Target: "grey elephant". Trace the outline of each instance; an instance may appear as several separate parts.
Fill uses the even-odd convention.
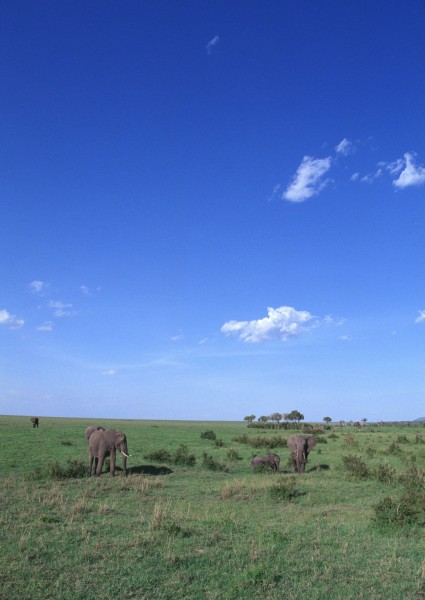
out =
[[[85,437],[88,444],[88,442],[90,437],[93,432],[99,430],[105,431],[105,428],[104,428],[100,426],[87,426],[85,430]]]
[[[37,417],[31,417],[31,421],[33,428],[38,428],[39,424],[39,418]]]
[[[116,449],[122,454],[122,468],[125,476],[127,472],[126,467],[128,455],[127,439],[124,433],[118,430],[112,429],[104,430],[100,429],[93,432],[90,436],[88,441],[89,449],[89,474],[99,476],[101,475],[104,460],[106,456],[110,455],[110,472],[111,476],[115,476],[115,469]]]
[[[308,456],[310,452],[317,444],[317,440],[313,436],[305,435],[296,435],[288,437],[287,445],[291,453],[291,463],[295,471],[299,473],[305,473],[305,466],[308,460]]]
[[[279,471],[280,459],[279,455],[274,453],[270,453],[265,456],[254,456],[251,462],[252,469],[254,470],[261,465],[268,466],[275,472]]]

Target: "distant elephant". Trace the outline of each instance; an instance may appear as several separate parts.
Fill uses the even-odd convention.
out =
[[[316,446],[317,442],[313,436],[305,435],[296,435],[288,437],[287,445],[291,453],[291,463],[295,471],[299,473],[305,473],[305,466],[307,462],[310,451]]]
[[[85,437],[88,444],[88,442],[90,437],[93,432],[99,430],[105,431],[105,428],[104,428],[100,426],[88,426],[85,430]]]
[[[251,462],[252,469],[254,470],[261,465],[270,466],[273,471],[275,472],[279,471],[280,459],[279,455],[272,453],[267,454],[269,455],[263,456],[254,456]]]
[[[33,428],[38,428],[39,424],[39,418],[37,417],[32,417],[31,420],[31,422],[33,426]]]
[[[110,455],[110,472],[113,477],[115,474],[115,464],[116,450],[122,453],[122,468],[125,476],[127,459],[129,457],[126,437],[124,433],[118,430],[112,429],[103,430],[101,429],[95,431],[90,435],[88,443],[89,445],[89,474],[99,476],[101,475],[104,460],[107,455]]]

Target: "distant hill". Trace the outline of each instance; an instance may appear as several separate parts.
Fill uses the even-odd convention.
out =
[[[419,418],[413,421],[416,422],[421,422],[425,421],[425,417],[420,417],[422,418]]]

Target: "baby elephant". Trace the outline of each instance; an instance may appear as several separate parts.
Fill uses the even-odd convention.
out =
[[[265,456],[254,456],[251,462],[251,464],[253,471],[261,465],[270,466],[273,471],[276,472],[279,470],[280,460],[280,456],[274,453],[270,453]]]
[[[39,418],[37,417],[33,417],[32,416],[31,421],[33,428],[38,428],[39,424]]]

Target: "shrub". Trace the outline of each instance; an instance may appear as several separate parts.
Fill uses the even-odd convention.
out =
[[[422,434],[417,432],[415,435],[415,443],[423,443],[423,438]]]
[[[375,476],[381,483],[390,484],[395,483],[396,479],[396,472],[394,468],[387,464],[379,464],[376,468],[374,472]]]
[[[232,438],[232,441],[236,443],[248,444],[250,439],[250,438],[247,434],[243,434],[243,435],[236,436]]]
[[[269,497],[273,500],[279,502],[288,502],[292,500],[296,497],[297,493],[296,486],[296,480],[294,476],[285,478],[281,478],[269,488]]]
[[[203,454],[203,465],[210,470],[215,471],[219,471],[228,472],[229,469],[225,463],[221,463],[205,452]]]
[[[88,475],[87,465],[78,459],[68,459],[67,464],[65,468],[56,461],[52,461],[48,463],[47,468],[48,476],[53,479],[81,478],[89,476]]]
[[[237,450],[233,449],[229,449],[227,453],[227,459],[232,462],[236,461],[241,460],[241,458]]]
[[[422,526],[425,525],[425,492],[406,491],[396,500],[390,497],[386,497],[373,506],[374,512],[374,521],[380,525],[397,525],[401,526],[417,524]]]
[[[347,446],[353,447],[357,447],[358,445],[358,440],[356,440],[352,434],[348,434],[345,438],[345,442]]]
[[[327,438],[323,436],[318,436],[317,434],[316,438],[316,442],[320,444],[327,444],[328,442]]]
[[[173,462],[178,465],[189,466],[194,466],[196,463],[196,458],[194,454],[189,454],[187,445],[181,444],[174,454]]]
[[[400,443],[405,444],[409,443],[409,441],[406,435],[402,434],[404,435],[398,435],[396,442],[400,444]]]
[[[388,446],[387,452],[391,454],[399,454],[401,453],[401,449],[399,445],[394,442],[392,442],[389,447]]]
[[[160,449],[153,451],[144,455],[145,458],[159,462],[164,462],[168,463],[173,462],[173,458],[171,454],[168,450],[163,449]]]
[[[72,446],[74,445],[72,441],[66,440],[62,441],[61,440],[61,445],[66,446]]]
[[[201,432],[200,436],[202,440],[203,439],[214,440],[216,439],[216,434],[211,430],[206,430],[208,431]]]
[[[328,436],[330,440],[331,439],[338,439],[339,436],[335,433],[334,432],[332,433]]]
[[[224,445],[224,441],[221,439],[216,439],[214,442],[216,447],[222,447]]]
[[[423,470],[418,468],[415,464],[411,463],[408,467],[405,473],[401,474],[399,478],[399,483],[404,486],[407,490],[416,491],[420,491],[425,490],[425,475]]]
[[[353,455],[347,456],[342,456],[343,461],[343,465],[346,476],[354,478],[366,478],[370,476],[370,471],[368,467],[365,462],[358,457]]]

